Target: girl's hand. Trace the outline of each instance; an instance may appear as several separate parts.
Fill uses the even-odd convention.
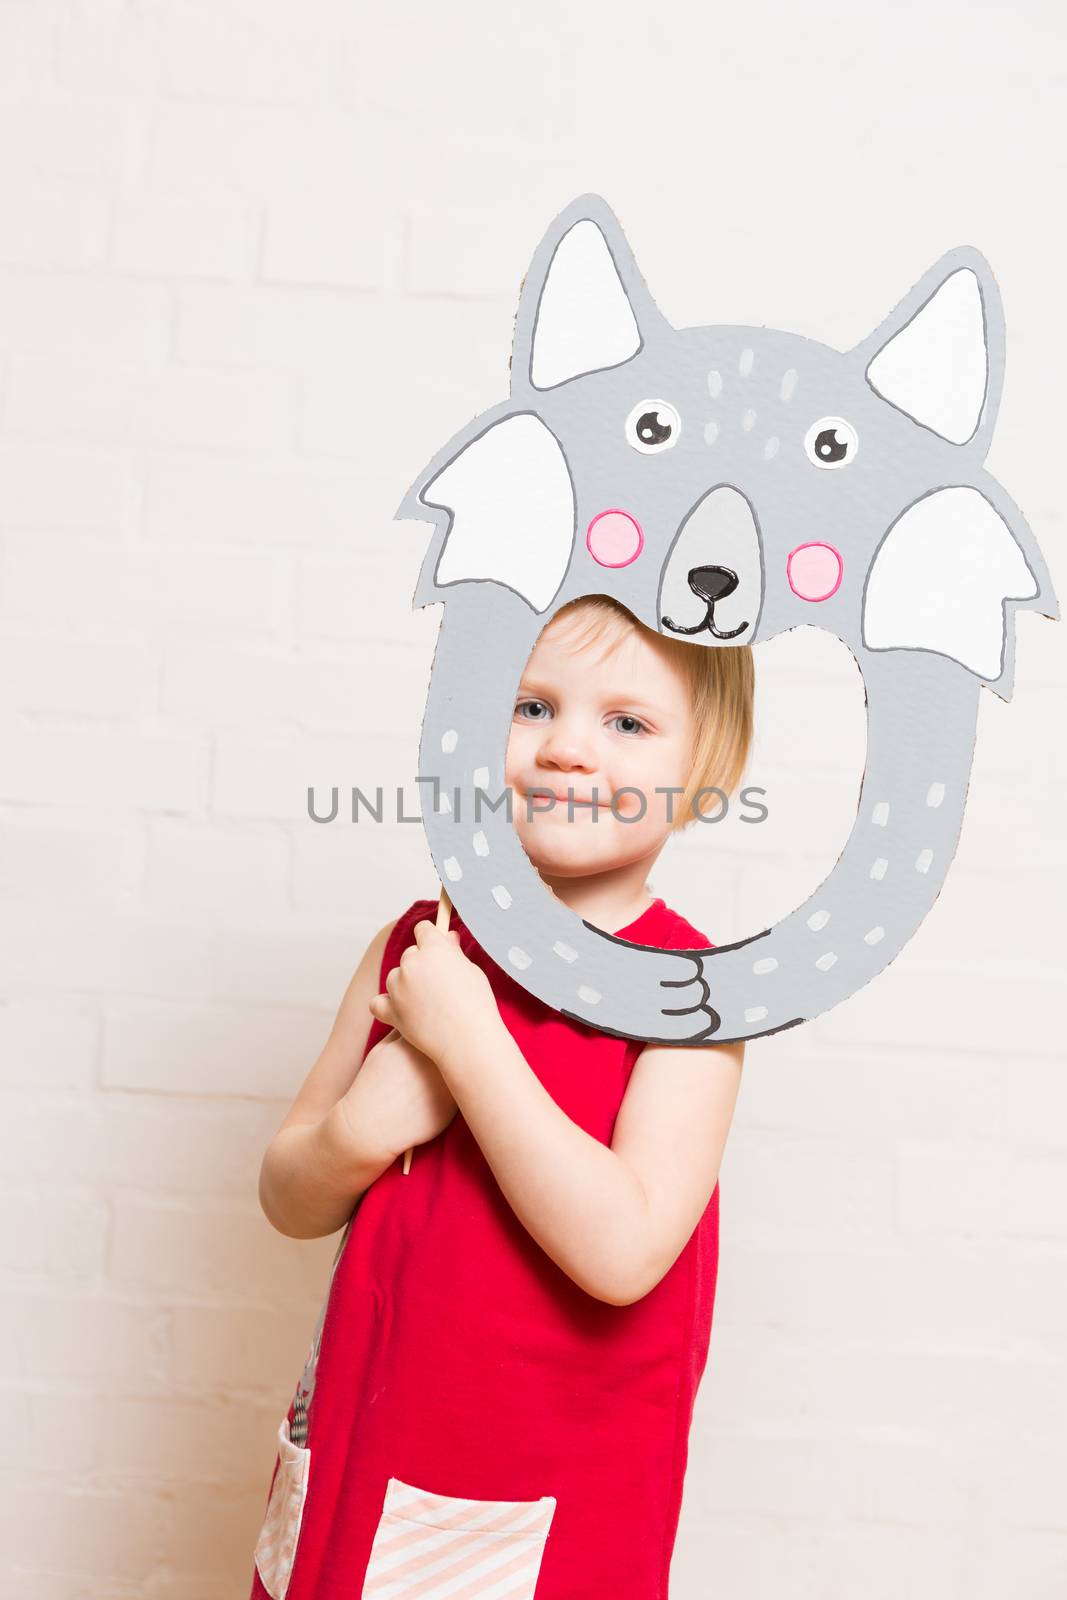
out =
[[[416,943],[406,949],[386,980],[386,994],[371,999],[370,1010],[377,1019],[397,1029],[406,1040],[440,1064],[464,1048],[464,1042],[500,1025],[499,1011],[487,976],[461,950],[457,934],[440,932],[430,920],[417,923],[414,932]]]
[[[370,1049],[352,1084],[340,1103],[340,1111],[353,1135],[366,1113],[363,1107],[373,1106],[373,1138],[375,1145],[394,1158],[403,1151],[433,1139],[449,1125],[457,1113],[458,1106],[435,1063],[395,1032]]]

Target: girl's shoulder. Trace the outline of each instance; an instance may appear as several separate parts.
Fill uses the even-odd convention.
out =
[[[438,922],[439,897],[417,899],[397,917],[387,940],[382,965],[383,976],[398,963],[405,949],[415,942],[415,928],[420,921]],[[468,955],[475,953],[479,948],[454,907],[450,911],[449,928],[459,936],[461,946]]]
[[[437,911],[439,899],[426,897],[416,900],[397,918],[396,927],[403,925],[413,927],[421,920],[435,920]]]
[[[393,965],[407,946],[414,942],[414,928],[422,920],[436,920],[438,900],[426,898],[415,901],[397,917],[387,941],[384,966]]]

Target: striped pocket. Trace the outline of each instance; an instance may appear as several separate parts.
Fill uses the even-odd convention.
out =
[[[431,1493],[391,1477],[388,1481],[382,1514],[375,1533],[361,1598],[367,1600],[472,1600],[472,1596],[495,1600],[534,1600],[545,1545],[556,1506],[555,1498],[547,1495],[532,1501],[462,1499]]]
[[[265,1515],[255,1549],[255,1564],[261,1580],[272,1600],[285,1600],[295,1558],[307,1491],[310,1461],[310,1450],[291,1443],[289,1417],[285,1416],[278,1430],[278,1463]]]

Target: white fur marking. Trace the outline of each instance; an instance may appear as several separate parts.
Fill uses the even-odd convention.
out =
[[[764,460],[771,460],[777,455],[779,448],[779,439],[775,436],[769,436],[763,447],[762,455]]]
[[[451,882],[458,882],[463,876],[462,869],[458,861],[455,857],[448,857],[443,862],[443,869],[446,876]]]
[[[945,796],[945,785],[941,782],[936,782],[930,785],[926,797],[926,806],[932,808],[936,808],[940,806]]]
[[[754,351],[750,348],[745,348],[740,354],[738,365],[738,371],[741,376],[746,377],[751,373],[754,361]]]
[[[569,946],[558,940],[552,947],[555,954],[566,962],[572,963],[578,960],[578,953]]]
[[[753,965],[753,973],[759,975],[765,974],[773,971],[777,969],[779,964],[776,958],[768,957],[756,961]]]
[[[523,950],[519,947],[511,947],[508,951],[508,960],[519,970],[526,970],[532,963],[532,958]]]
[[[490,853],[490,848],[488,840],[484,832],[480,830],[473,835],[472,844],[475,855],[481,858],[487,857]]]
[[[591,1006],[598,1005],[602,998],[602,995],[594,989],[585,985],[581,985],[577,991],[579,999]]]
[[[493,898],[502,910],[506,910],[512,905],[512,897],[507,888],[503,885],[497,885],[492,888],[491,893]]]
[[[880,926],[875,926],[868,931],[864,936],[864,941],[869,945],[874,945],[878,943],[883,939],[885,932],[884,928]]]
[[[704,430],[704,439],[706,444],[711,445],[715,443],[718,437],[719,431],[719,425],[714,419],[706,423]]]
[[[885,801],[880,801],[874,807],[872,813],[871,820],[874,825],[884,828],[887,824],[890,811],[889,803]]]
[[[876,858],[872,864],[869,875],[872,879],[881,880],[885,875],[888,865],[888,860],[885,858]]]
[[[443,753],[450,754],[454,752],[458,744],[458,732],[455,730],[448,730],[442,735],[441,742],[441,748]]]
[[[720,397],[723,386],[723,381],[720,372],[716,370],[710,370],[707,381],[709,393],[712,399],[716,399]]]
[[[768,1013],[767,1007],[763,1006],[747,1007],[744,1012],[744,1019],[746,1023],[753,1023],[761,1021],[765,1019]]]
[[[482,766],[475,769],[473,773],[472,780],[473,786],[477,789],[487,790],[489,782],[489,767]]]
[[[827,924],[830,919],[830,913],[824,910],[817,910],[810,915],[807,920],[808,927],[813,931],[820,931]]]
[[[816,960],[815,964],[817,968],[823,971],[828,971],[837,961],[836,953],[827,951]]]
[[[753,408],[747,408],[742,415],[742,427],[745,432],[750,432],[757,419],[757,413]]]
[[[780,386],[780,398],[786,402],[790,400],[797,386],[798,376],[796,369],[788,369],[783,375]]]
[[[915,869],[919,872],[924,874],[928,872],[930,866],[933,860],[933,849],[925,848],[920,853],[915,862]]]

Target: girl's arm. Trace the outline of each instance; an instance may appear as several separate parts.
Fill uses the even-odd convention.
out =
[[[378,990],[383,957],[392,924],[382,929],[368,947],[342,999],[330,1036],[263,1157],[259,1179],[260,1207],[274,1227],[291,1238],[314,1238],[335,1232],[347,1222],[359,1197],[403,1150],[434,1136],[455,1116],[455,1103],[433,1062],[400,1038],[383,1039],[363,1058],[371,1023],[369,1002]]]
[[[661,1280],[690,1237],[714,1189],[740,1083],[744,1044],[694,1048],[646,1046],[636,1063],[619,1112],[610,1148],[577,1126],[547,1093],[501,1022],[499,1036],[461,1058],[442,1063],[442,1071],[507,1200],[527,1230],[571,1279],[598,1298],[620,1306],[641,1298]]]
[[[356,1080],[370,1030],[369,1000],[378,988],[385,947],[392,928],[390,924],[378,933],[367,948],[344,994],[328,1039],[264,1155],[259,1176],[259,1200],[266,1217],[277,1230],[293,1238],[311,1238],[334,1232],[348,1220],[357,1198],[388,1164],[387,1152],[375,1146],[370,1119],[363,1121],[358,1136],[337,1110],[340,1101]]]
[[[535,1240],[576,1283],[597,1298],[622,1306],[641,1298],[663,1277],[690,1237],[713,1192],[739,1088],[743,1057],[743,1043],[701,1048],[646,1047],[634,1067],[609,1147],[579,1128],[555,1102],[531,1070],[502,1021],[485,974],[462,954],[454,935],[445,937],[426,921],[416,928],[417,945],[408,950],[387,981],[387,994],[372,1001],[371,1010],[436,1061],[512,1209]]]

